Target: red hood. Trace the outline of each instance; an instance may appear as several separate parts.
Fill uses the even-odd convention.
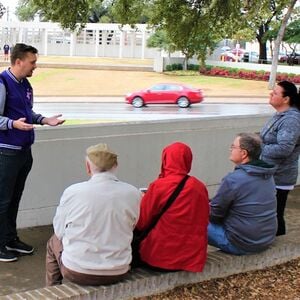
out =
[[[184,175],[189,173],[191,169],[192,159],[192,152],[189,146],[183,143],[177,142],[165,147],[162,153],[162,159],[161,172],[159,176],[160,178],[165,177],[172,174]]]

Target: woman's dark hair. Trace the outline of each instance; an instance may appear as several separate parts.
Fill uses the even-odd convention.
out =
[[[290,106],[298,108],[299,111],[300,109],[300,95],[297,89],[296,85],[291,82],[287,81],[282,81],[278,83],[278,86],[282,87],[283,91],[283,95],[284,97],[288,96],[290,99],[289,103],[290,105]]]

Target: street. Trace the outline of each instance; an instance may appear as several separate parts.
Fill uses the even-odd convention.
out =
[[[130,121],[153,120],[181,119],[190,118],[215,117],[226,116],[247,115],[270,114],[274,111],[271,106],[267,104],[219,104],[205,103],[193,105],[188,108],[180,108],[175,105],[153,105],[141,108],[134,108],[133,106],[123,103],[91,102],[77,103],[79,102],[39,102],[34,104],[34,111],[42,114],[46,116],[50,116],[55,114],[62,113],[65,119],[91,120],[114,121]]]

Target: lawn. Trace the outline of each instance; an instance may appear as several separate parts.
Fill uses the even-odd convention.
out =
[[[188,73],[185,76],[168,73],[142,72],[126,71],[92,70],[64,69],[55,69],[39,68],[35,70],[33,77],[30,80],[33,86],[35,95],[40,96],[122,96],[129,92],[140,89],[146,88],[156,83],[163,82],[174,82],[187,84],[195,87],[202,88],[205,96],[255,96],[259,97],[264,96],[268,96],[267,82],[235,79],[216,77],[211,77],[200,75],[194,72]]]
[[[39,96],[124,96],[126,93],[145,88],[160,82],[173,82],[186,84],[203,89],[205,97],[210,96],[214,96],[218,97],[223,96],[239,98],[239,96],[250,97],[268,97],[269,91],[267,87],[268,82],[225,78],[219,77],[212,77],[201,75],[194,71],[186,72],[167,72],[163,73],[147,72],[125,71],[64,69],[46,68],[37,68],[30,80],[34,89],[34,95]],[[90,65],[137,65],[152,65],[154,60],[148,59],[129,59],[84,57],[76,57],[40,56],[38,62],[49,63],[63,63],[74,64],[78,63]],[[1,67],[0,69],[5,69],[5,67]]]

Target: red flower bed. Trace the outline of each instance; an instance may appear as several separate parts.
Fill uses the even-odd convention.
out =
[[[207,66],[207,68],[201,68],[200,73],[201,74],[211,76],[215,76],[235,78],[253,80],[257,80],[268,81],[270,76],[270,72],[264,71],[247,70],[234,68],[216,67]],[[300,84],[300,75],[284,73],[277,73],[276,80],[279,81],[287,80],[292,82],[296,84]]]

